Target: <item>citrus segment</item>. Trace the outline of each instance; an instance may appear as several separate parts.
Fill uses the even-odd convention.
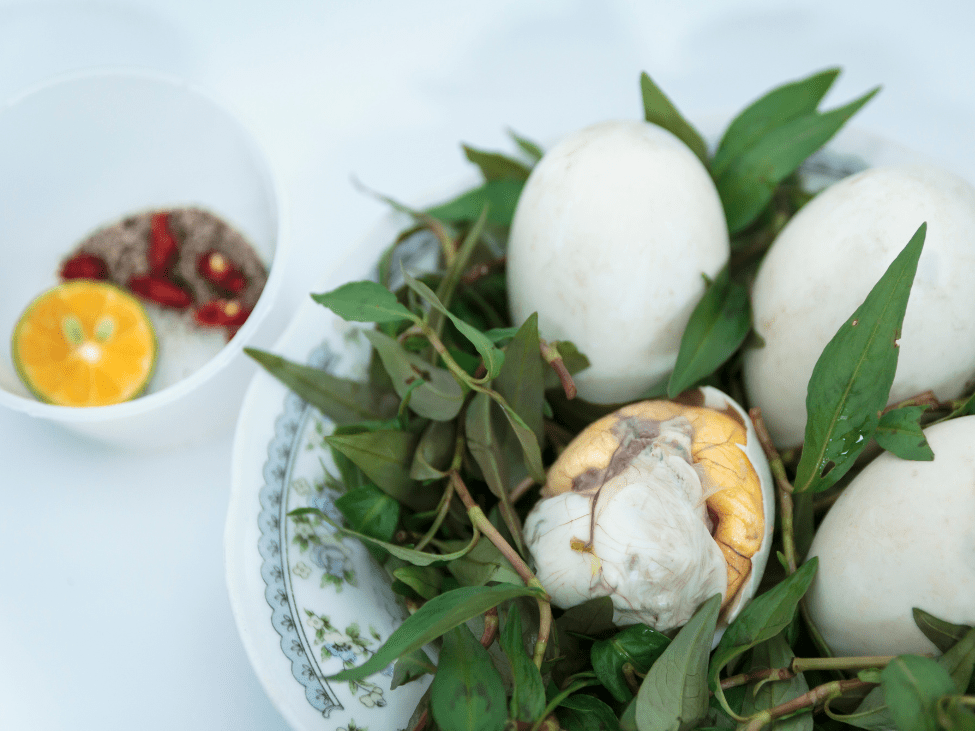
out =
[[[12,355],[19,374],[25,384],[39,399],[52,404],[77,407],[100,406],[124,402],[140,394],[150,380],[156,359],[156,337],[150,321],[143,307],[135,298],[113,285],[94,280],[72,280],[44,292],[29,305],[15,327],[12,342]]]

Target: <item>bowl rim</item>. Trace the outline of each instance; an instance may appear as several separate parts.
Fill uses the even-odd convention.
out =
[[[215,356],[191,374],[158,391],[116,404],[80,408],[46,403],[29,396],[22,396],[0,388],[0,404],[30,416],[74,423],[103,423],[135,416],[173,403],[202,386],[228,365],[243,349],[246,343],[270,313],[283,281],[290,250],[287,232],[287,208],[278,174],[257,138],[232,106],[199,84],[169,73],[139,67],[119,66],[105,66],[97,68],[71,71],[58,74],[26,87],[0,102],[0,115],[34,97],[71,84],[98,79],[145,82],[182,91],[197,98],[224,116],[237,131],[246,151],[255,164],[272,209],[273,219],[274,251],[268,263],[268,278],[250,315],[243,325]]]

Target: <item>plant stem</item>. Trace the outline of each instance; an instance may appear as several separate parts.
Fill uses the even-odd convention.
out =
[[[540,347],[541,353],[546,362],[551,366],[558,376],[567,399],[574,399],[577,394],[577,390],[571,375],[565,365],[562,357],[557,348],[557,343],[554,342],[550,344],[544,340],[540,340]]]
[[[534,479],[530,477],[526,477],[517,485],[513,488],[509,494],[510,502],[513,504],[526,494],[530,488],[536,484]]]
[[[755,681],[775,681],[788,680],[795,677],[796,672],[789,668],[771,668],[767,669],[758,670],[727,677],[720,682],[720,686],[722,690],[726,690],[743,685],[749,684]]]
[[[742,727],[745,731],[760,731],[777,719],[805,710],[813,711],[819,706],[852,690],[874,687],[878,684],[854,679],[833,681],[819,686],[798,697],[771,709],[766,710],[752,717],[746,725]]]
[[[421,550],[433,539],[440,528],[449,510],[454,488],[452,482],[448,482],[441,499],[435,519],[427,532],[415,546],[415,550]]]
[[[895,656],[865,656],[863,657],[837,657],[815,658],[794,658],[790,666],[796,674],[812,670],[821,670],[830,671],[843,670],[856,671],[865,669],[885,667]]]
[[[539,628],[533,659],[537,667],[541,667],[552,626],[552,614],[550,600],[544,589],[527,564],[490,521],[481,508],[472,498],[457,469],[452,469],[448,474],[456,492],[467,509],[472,525],[492,542],[509,562],[527,586],[539,589],[542,593],[537,599],[540,613]]]

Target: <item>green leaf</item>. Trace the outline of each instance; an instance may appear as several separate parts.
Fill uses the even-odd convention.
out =
[[[636,700],[636,722],[640,731],[684,731],[695,728],[706,715],[709,704],[707,681],[708,658],[714,635],[722,597],[716,594],[701,606],[649,670],[640,687]]]
[[[505,361],[493,385],[497,391],[532,431],[540,444],[544,436],[543,429],[544,379],[545,367],[540,352],[540,344],[537,313],[532,313],[516,332],[505,349]]]
[[[804,442],[795,482],[795,492],[818,492],[829,488],[847,472],[875,432],[879,422],[879,415],[887,403],[898,360],[898,340],[919,258],[924,244],[926,224],[922,225],[853,314],[841,327],[824,349],[814,368],[809,382],[806,401],[807,419]]]
[[[700,133],[684,118],[673,104],[653,81],[646,72],[641,74],[640,82],[646,121],[656,124],[666,129],[682,140],[700,160],[703,164],[708,165],[708,154],[707,145]]]
[[[575,693],[562,700],[557,711],[557,717],[561,728],[565,731],[619,731],[620,723],[611,707],[594,696],[582,693]]]
[[[452,629],[445,634],[436,674],[430,688],[430,707],[432,715],[439,728],[445,731],[500,731],[504,728],[507,718],[505,693],[502,680],[494,666],[487,651],[464,625]]]
[[[806,78],[780,86],[770,91],[743,110],[730,124],[723,135],[712,159],[713,174],[717,176],[725,170],[732,160],[736,159],[755,146],[771,131],[796,118],[815,112],[820,102],[832,85],[839,73],[839,69],[828,69]]]
[[[882,414],[874,436],[879,445],[902,459],[920,461],[930,461],[934,459],[934,454],[923,433],[920,423],[920,418],[928,406],[905,406]]]
[[[513,719],[530,723],[536,721],[544,710],[546,702],[544,684],[541,674],[526,650],[523,637],[520,611],[516,602],[512,602],[500,634],[500,645],[511,667],[512,686],[510,704],[510,712]]]
[[[913,608],[913,616],[915,623],[921,631],[931,642],[935,644],[940,652],[945,653],[965,637],[973,627],[965,625],[952,623],[938,618],[920,608]]]
[[[628,702],[633,696],[623,672],[624,665],[630,664],[637,673],[645,674],[671,642],[670,638],[646,625],[640,624],[622,629],[611,638],[597,641],[592,645],[590,655],[593,669],[600,681],[619,702]]]
[[[324,441],[351,461],[382,490],[400,502],[417,511],[429,510],[437,504],[438,496],[434,490],[425,489],[417,482],[410,478],[409,471],[418,437],[412,433],[395,430],[383,429],[359,434],[335,434],[325,437]]]
[[[748,290],[744,285],[730,280],[729,271],[726,266],[717,276],[694,309],[682,337],[676,363],[667,387],[668,397],[673,398],[713,373],[742,345],[751,328],[751,310]]]
[[[543,157],[544,152],[540,145],[518,134],[509,129],[508,133],[522,151],[534,162],[538,161]]]
[[[939,727],[935,712],[936,704],[941,697],[955,693],[955,684],[949,674],[932,659],[914,655],[900,655],[885,667],[881,675],[884,698],[897,727],[905,731],[936,731]]]
[[[481,540],[465,555],[448,563],[445,567],[462,586],[481,586],[491,582],[515,583],[521,580],[509,562],[495,545],[488,540]],[[456,548],[457,542],[452,541],[441,544],[445,548]]]
[[[422,648],[420,648],[399,658],[394,665],[391,683],[391,691],[427,674],[431,674],[436,671],[436,667]]]
[[[422,282],[412,276],[404,270],[403,274],[406,284],[438,311],[447,316],[457,328],[473,345],[482,359],[487,371],[486,379],[491,380],[499,373],[504,361],[504,352],[494,346],[493,342],[482,332],[448,310],[440,301],[434,292]]]
[[[417,354],[406,351],[395,339],[375,330],[363,332],[378,354],[400,399],[410,395],[409,407],[420,416],[438,421],[449,421],[459,413],[464,401],[464,390],[449,371],[432,366]],[[417,380],[422,381],[422,385],[416,386]]]
[[[532,169],[520,161],[499,153],[485,151],[476,149],[467,145],[462,145],[464,152],[468,160],[478,166],[486,181],[507,180],[526,181]]]
[[[797,169],[810,155],[818,150],[864,105],[878,92],[874,89],[858,99],[842,107],[823,113],[817,112],[797,117],[771,131],[756,145],[728,165],[715,181],[725,212],[730,233],[737,234],[755,221],[771,200],[776,187]]]
[[[368,384],[338,377],[318,368],[299,364],[270,353],[253,348],[243,348],[245,352],[282,383],[337,424],[355,423],[364,420],[387,419],[395,414],[395,408],[385,393],[375,390]]]
[[[435,568],[409,565],[398,568],[393,571],[394,578],[413,590],[419,596],[427,600],[432,599],[440,593],[442,582],[442,573]]]
[[[938,658],[938,664],[949,673],[955,683],[958,693],[965,693],[970,687],[975,669],[975,629],[969,629],[962,638]]]
[[[426,213],[435,218],[450,223],[469,223],[477,220],[487,205],[488,211],[487,222],[501,226],[510,226],[524,182],[519,180],[505,179],[489,181],[481,186],[466,192],[449,201],[428,209]]]
[[[432,421],[424,430],[417,445],[413,460],[410,468],[410,477],[416,480],[440,479],[445,476],[450,464],[455,448],[456,423],[452,421]]]
[[[507,402],[498,392],[491,392],[492,397],[501,407],[503,412],[514,432],[525,459],[525,465],[529,474],[537,483],[542,484],[545,480],[545,471],[542,461],[540,446],[535,434],[522,418]]]
[[[795,572],[766,592],[753,599],[725,631],[714,653],[709,672],[709,686],[726,711],[730,711],[725,701],[719,678],[724,667],[758,644],[769,640],[784,630],[793,620],[800,600],[806,592],[818,568],[818,559],[814,557],[805,563]]]
[[[360,666],[344,670],[329,677],[337,681],[362,679],[383,669],[396,658],[420,648],[461,624],[508,600],[522,596],[538,596],[537,590],[510,584],[499,584],[491,587],[463,587],[444,593],[425,603],[412,615],[406,618],[381,647]]]
[[[390,541],[395,533],[399,522],[400,512],[400,504],[374,485],[366,484],[346,492],[335,500],[335,505],[349,523],[353,531],[379,541]]]
[[[809,687],[803,675],[800,674],[789,680],[770,682],[755,687],[753,692],[745,693],[741,715],[748,717],[790,701],[808,692]],[[751,670],[788,667],[795,656],[782,633],[754,647],[751,657]],[[804,713],[793,717],[777,721],[771,728],[775,731],[812,731],[814,725],[812,713]]]
[[[370,281],[358,281],[345,284],[330,292],[312,295],[312,299],[335,312],[338,316],[347,321],[385,323],[406,320],[417,321],[417,317],[398,301],[395,295],[380,284]]]
[[[950,697],[945,699],[942,705],[941,712],[943,714],[942,727],[950,731],[975,731],[975,714],[968,705],[965,698],[957,697]]]

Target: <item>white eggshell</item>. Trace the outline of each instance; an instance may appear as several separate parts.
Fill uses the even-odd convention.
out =
[[[967,416],[930,427],[924,432],[936,456],[933,462],[905,461],[885,452],[856,477],[826,515],[811,546],[810,556],[819,556],[819,567],[808,596],[810,615],[833,651],[839,656],[935,653],[937,648],[916,628],[911,609],[917,607],[949,622],[975,625],[975,416]]]
[[[519,199],[508,246],[508,286],[513,319],[517,325],[537,311],[542,338],[573,341],[589,359],[592,366],[575,377],[581,398],[600,403],[616,403],[634,399],[668,375],[675,363],[680,339],[693,308],[705,289],[702,275],[715,276],[729,257],[727,228],[719,197],[708,173],[696,156],[673,134],[655,125],[638,121],[612,121],[590,126],[562,140],[537,163]]]
[[[806,417],[805,402],[809,377],[824,347],[856,309],[923,222],[927,222],[927,232],[902,331],[898,366],[890,397],[891,404],[930,389],[941,399],[959,397],[975,374],[975,187],[951,173],[929,166],[898,166],[870,169],[834,184],[801,209],[778,236],[758,272],[752,295],[755,331],[765,340],[765,346],[746,351],[744,377],[752,405],[760,407],[771,436],[780,447],[792,447],[803,441]]]

